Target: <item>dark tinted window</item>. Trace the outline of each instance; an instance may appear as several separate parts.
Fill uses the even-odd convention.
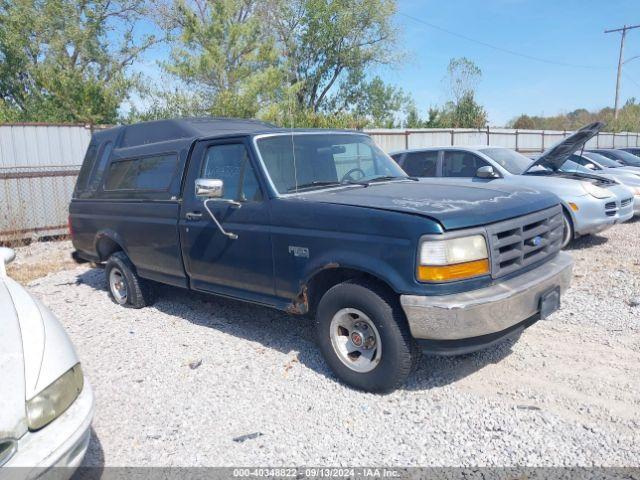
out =
[[[97,156],[98,148],[98,144],[91,143],[88,147],[76,184],[75,193],[80,195],[86,188],[87,182],[89,178],[90,174],[94,167]]]
[[[88,191],[96,191],[101,183],[103,178],[104,172],[109,161],[113,147],[113,142],[108,142],[103,146],[99,161],[96,164],[90,179],[88,186]]]
[[[104,188],[106,190],[151,190],[164,191],[168,189],[175,173],[177,164],[177,158],[175,154],[154,156],[136,159],[113,162],[110,166]]]
[[[250,162],[248,153],[244,144],[225,144],[209,147],[206,153],[201,172],[201,178],[218,179],[224,181],[224,198],[242,201],[255,200],[261,200],[261,193],[257,178]]]
[[[411,176],[424,177],[435,177],[437,170],[438,151],[428,151],[424,152],[410,152],[406,154],[403,165],[403,169]]]
[[[472,153],[463,151],[444,151],[443,170],[443,177],[474,177],[479,167],[490,165],[488,163]]]
[[[611,159],[618,160],[622,161],[625,165],[630,166],[640,166],[640,158],[628,152],[619,150],[597,150],[596,152],[607,157]]]

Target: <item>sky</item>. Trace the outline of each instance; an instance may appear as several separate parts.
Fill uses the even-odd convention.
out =
[[[399,44],[407,56],[397,67],[383,69],[379,73],[387,81],[397,85],[412,94],[421,112],[448,99],[443,81],[450,58],[464,56],[476,63],[482,70],[482,79],[478,89],[478,100],[487,109],[490,126],[500,126],[522,113],[533,115],[552,115],[569,112],[578,108],[599,109],[614,104],[617,65],[620,40],[620,33],[605,34],[604,30],[640,23],[640,2],[636,0],[428,0],[399,0],[396,21],[401,33]],[[624,65],[621,87],[621,105],[629,97],[640,97],[640,57]],[[640,54],[640,28],[627,32],[625,48],[626,59]],[[422,21],[490,45],[547,61],[543,62],[497,50],[444,32],[416,20]]]
[[[502,126],[522,113],[548,116],[583,108],[594,110],[613,105],[614,101],[620,33],[605,34],[604,30],[640,23],[640,0],[398,0],[398,11],[394,20],[399,31],[398,48],[402,55],[401,60],[389,67],[380,67],[374,73],[412,95],[421,114],[425,116],[429,107],[443,104],[448,99],[444,79],[449,60],[454,57],[467,57],[482,69],[482,79],[478,87],[477,100],[487,109],[490,126]],[[625,64],[621,87],[621,106],[630,96],[640,98],[640,58]],[[164,45],[153,49],[134,68],[154,78],[159,78],[157,62],[168,56],[168,47]],[[627,32],[625,55],[627,59],[640,54],[640,28]]]

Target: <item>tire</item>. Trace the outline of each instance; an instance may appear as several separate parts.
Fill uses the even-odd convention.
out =
[[[404,384],[420,355],[409,330],[404,313],[399,304],[397,296],[374,282],[362,281],[347,281],[333,287],[326,292],[319,302],[316,315],[316,325],[318,344],[326,361],[337,377],[350,386],[362,390],[379,393],[391,392]],[[361,344],[360,354],[346,352],[355,347],[359,339]],[[343,328],[343,324],[353,322],[350,327]],[[375,341],[368,342],[373,336]]]
[[[105,273],[109,295],[113,302],[124,307],[140,309],[153,303],[152,286],[150,282],[139,277],[136,272],[134,266],[124,252],[118,251],[111,255],[105,265]],[[118,288],[117,280],[123,288]]]
[[[563,232],[563,237],[561,247],[563,250],[574,238],[574,232],[572,220],[567,212],[563,210],[563,223],[564,227]]]

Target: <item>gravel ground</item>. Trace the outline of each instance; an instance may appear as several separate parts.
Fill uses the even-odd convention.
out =
[[[599,236],[577,240],[569,249],[576,260],[574,286],[563,299],[563,310],[527,330],[518,342],[504,344],[486,351],[455,358],[424,357],[405,388],[385,396],[360,393],[343,386],[333,378],[314,345],[312,329],[306,321],[273,310],[164,288],[156,306],[139,311],[120,308],[108,300],[102,271],[82,266],[54,273],[30,283],[30,290],[45,301],[64,323],[82,359],[84,369],[95,391],[97,404],[93,436],[85,465],[234,466],[238,465],[537,466],[640,466],[640,306],[632,306],[640,295],[640,220],[613,228]]]

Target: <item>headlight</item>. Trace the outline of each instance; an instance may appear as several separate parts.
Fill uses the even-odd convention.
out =
[[[423,239],[420,244],[418,259],[417,280],[424,282],[444,282],[474,277],[489,274],[490,271],[486,241],[483,235],[473,235],[471,236],[442,240]]]
[[[37,430],[45,426],[51,422],[64,412],[75,400],[82,390],[84,379],[80,363],[78,363],[32,399],[27,402],[26,406],[28,421],[28,426],[30,430]]]
[[[583,189],[589,194],[594,197],[600,199],[604,199],[612,197],[613,195],[609,190],[599,187],[589,182],[582,182]]]

